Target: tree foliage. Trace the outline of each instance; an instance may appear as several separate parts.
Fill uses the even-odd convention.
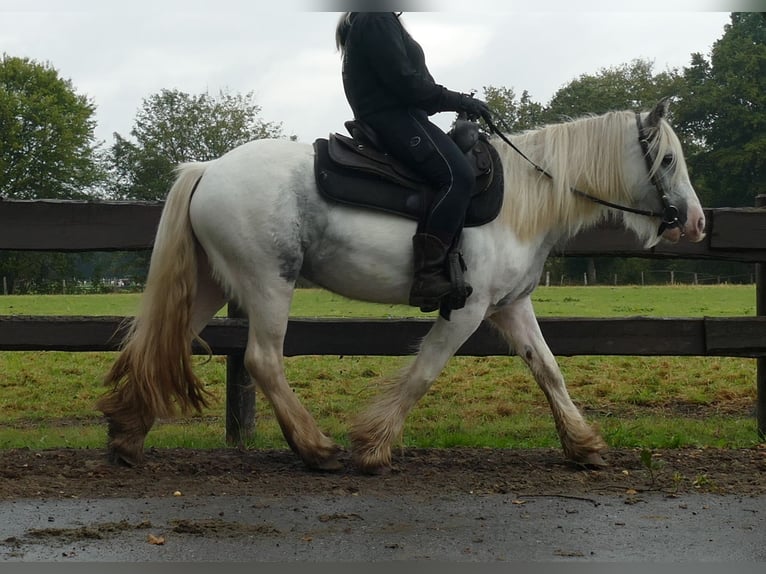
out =
[[[166,89],[145,99],[137,114],[129,139],[115,133],[115,142],[110,151],[111,177],[108,192],[112,197],[150,200],[163,199],[173,181],[173,170],[181,162],[204,161],[216,158],[237,146],[251,140],[272,137],[282,137],[281,124],[266,122],[259,118],[260,107],[255,104],[253,93],[233,95],[221,91],[217,97],[206,93],[194,95],[179,91]]]
[[[542,123],[543,115],[543,106],[532,99],[528,91],[524,90],[520,98],[516,97],[515,91],[509,87],[502,87],[486,86],[484,90],[484,99],[499,120],[498,124],[505,130],[512,132],[528,130],[537,127]]]
[[[709,61],[702,54],[692,54],[690,67],[684,69],[684,85],[676,117],[689,148],[688,159],[692,175],[707,205],[732,207],[753,205],[756,195],[766,193],[766,20],[761,13],[731,13],[731,22],[725,27],[723,36],[714,44]]]
[[[68,199],[86,197],[92,188],[103,176],[98,157],[94,134],[95,122],[95,106],[86,96],[76,93],[70,80],[62,79],[53,67],[26,58],[12,57],[4,53],[0,59],[0,198],[23,199]],[[12,293],[21,281],[28,286],[37,286],[70,277],[74,271],[76,257],[58,253],[31,253],[0,251],[0,276],[5,278],[4,286]]]
[[[3,54],[0,60],[0,196],[18,199],[43,198],[75,198],[87,195],[88,189],[102,177],[98,167],[94,134],[95,122],[95,105],[85,96],[76,93],[71,82],[60,77],[57,71],[49,65],[25,58],[13,57]]]
[[[679,90],[680,76],[676,70],[669,70],[655,74],[653,61],[636,59],[629,63],[602,69],[597,74],[583,74],[557,91],[545,109],[545,121],[550,122],[557,122],[587,114],[599,114],[617,110],[647,110],[664,97],[673,95]]]

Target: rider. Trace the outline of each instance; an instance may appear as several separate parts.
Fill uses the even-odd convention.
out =
[[[470,118],[491,117],[486,103],[467,94],[452,91],[436,83],[427,69],[423,50],[405,29],[399,19],[401,13],[385,12],[347,12],[341,16],[336,32],[336,44],[343,57],[342,75],[345,93],[355,118],[370,126],[376,133],[388,152],[416,171],[438,191],[428,214],[420,224],[413,238],[414,258],[414,280],[409,296],[409,304],[429,311],[438,308],[440,300],[453,291],[445,259],[459,239],[474,182],[474,175],[469,162],[453,140],[429,119],[430,115],[443,111],[465,112]]]

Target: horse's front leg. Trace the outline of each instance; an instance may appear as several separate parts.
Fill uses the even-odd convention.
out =
[[[607,447],[601,436],[586,423],[582,415],[569,396],[563,376],[554,356],[544,339],[535,315],[530,297],[526,297],[500,309],[488,318],[497,327],[515,351],[526,363],[549,402],[565,455],[571,460],[578,463],[597,466],[606,465],[600,453]]]
[[[440,317],[423,340],[418,354],[413,363],[390,381],[381,395],[375,399],[366,411],[357,418],[351,432],[351,439],[355,464],[364,473],[378,473],[386,470],[391,466],[391,446],[400,439],[406,417],[417,402],[428,390],[447,362],[481,323],[484,307],[474,303],[452,313],[452,319],[448,322]]]

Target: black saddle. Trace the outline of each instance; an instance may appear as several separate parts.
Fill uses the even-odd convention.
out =
[[[320,191],[327,199],[345,204],[380,210],[420,221],[427,215],[436,192],[421,176],[396,159],[383,151],[373,130],[357,120],[344,123],[352,137],[336,133],[329,135],[329,139],[318,138],[314,143],[315,155],[315,176]],[[453,130],[450,134],[461,147],[474,168],[476,180],[464,225],[468,227],[483,225],[493,220],[499,212],[503,201],[503,173],[499,156],[486,137],[467,126],[466,130]]]

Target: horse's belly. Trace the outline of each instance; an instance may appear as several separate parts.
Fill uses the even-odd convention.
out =
[[[414,231],[414,223],[406,220],[385,215],[346,209],[334,209],[328,216],[322,239],[313,243],[305,252],[301,275],[310,281],[339,294],[351,298],[386,303],[406,303],[412,279],[412,247],[411,238]]]
[[[355,270],[348,267],[339,268],[326,267],[302,275],[311,282],[330,291],[351,299],[390,304],[407,304],[411,276],[407,278],[388,276],[372,273],[364,273],[368,270]]]
[[[370,256],[361,261],[356,253],[334,250],[332,257],[322,255],[305,257],[301,273],[302,277],[324,288],[349,298],[384,303],[398,304],[407,302],[412,276],[411,268],[406,271],[402,262],[382,259]],[[406,261],[411,265],[411,256]]]

